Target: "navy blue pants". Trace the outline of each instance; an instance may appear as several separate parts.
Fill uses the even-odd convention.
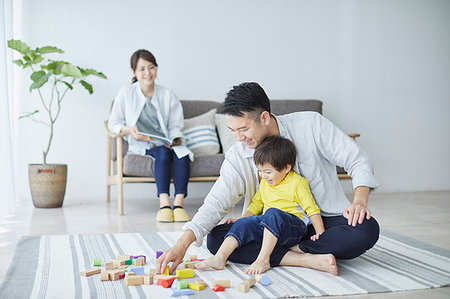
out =
[[[154,175],[157,188],[157,193],[158,197],[161,193],[165,193],[169,194],[169,190],[172,168],[172,162],[173,164],[173,180],[175,188],[175,194],[183,194],[187,197],[187,188],[190,172],[190,161],[188,156],[179,159],[174,152],[174,151],[164,146],[159,146],[146,151],[146,154],[155,158],[154,165]]]
[[[278,240],[277,245],[285,247],[290,247],[296,244],[298,244],[307,231],[307,227],[304,222],[294,215],[275,208],[269,208],[263,215],[246,217],[238,219],[232,226],[226,234],[225,237],[231,236],[231,237],[235,238],[238,244],[238,248],[249,243],[257,241],[262,242],[263,236],[264,228],[268,229]]]
[[[310,240],[310,237],[315,234],[314,226],[309,225],[308,230],[305,236],[299,244],[299,248],[305,253],[318,254],[326,254],[330,253],[334,255],[336,259],[352,259],[359,256],[374,246],[378,239],[379,235],[379,226],[375,218],[365,219],[362,224],[357,224],[355,227],[348,225],[348,220],[342,216],[336,216],[332,217],[322,217],[326,231],[315,241]],[[251,242],[234,250],[234,252],[230,255],[229,260],[233,262],[248,264],[253,263],[258,255],[262,244],[262,239]],[[207,236],[207,246],[212,254],[216,253],[223,241],[232,224],[223,224],[215,227]],[[289,251],[289,247],[284,247],[277,244],[272,253],[270,259],[271,267],[278,266],[285,254]]]

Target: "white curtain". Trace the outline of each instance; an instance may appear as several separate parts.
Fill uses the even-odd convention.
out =
[[[12,73],[12,51],[7,49],[7,40],[13,38],[13,0],[0,0],[0,224],[4,224],[4,216],[15,212],[15,191],[14,158],[14,115]]]

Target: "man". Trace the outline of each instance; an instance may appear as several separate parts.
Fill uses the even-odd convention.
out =
[[[165,252],[157,261],[157,270],[163,271],[168,263],[172,261],[171,274],[181,262],[189,246],[195,241],[195,246],[201,246],[204,236],[209,233],[207,243],[209,251],[215,254],[232,224],[223,224],[215,227],[232,208],[236,204],[244,197],[244,211],[246,210],[259,185],[258,171],[253,161],[254,148],[267,136],[280,135],[293,141],[297,148],[297,159],[293,169],[308,180],[312,194],[321,211],[326,231],[314,242],[308,237],[314,235],[314,229],[310,227],[308,234],[298,245],[291,248],[276,246],[272,253],[270,260],[271,266],[286,265],[306,267],[328,272],[337,275],[336,259],[350,259],[358,256],[375,245],[379,235],[379,226],[367,207],[369,192],[379,186],[374,178],[373,171],[368,158],[349,137],[317,112],[298,112],[280,116],[275,116],[270,113],[270,102],[262,87],[255,83],[243,83],[232,88],[228,93],[223,106],[228,125],[238,142],[233,145],[226,153],[219,177],[192,221],[183,226],[184,233],[172,248]],[[255,260],[261,247],[261,243],[256,242],[237,248],[229,258],[230,261],[249,264]],[[352,204],[345,196],[336,174],[336,165],[343,167],[352,178],[354,192]]]

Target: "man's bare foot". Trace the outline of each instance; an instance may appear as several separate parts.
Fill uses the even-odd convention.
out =
[[[322,271],[327,272],[333,275],[338,275],[338,269],[335,257],[331,254],[320,254],[300,253],[292,251],[288,251],[285,255],[280,262],[280,266],[296,266],[310,268]]]
[[[330,273],[331,274],[335,276],[339,275],[338,274],[338,270],[336,261],[335,257],[331,254],[308,254],[310,259],[309,260],[309,268],[311,268]]]
[[[203,269],[212,268],[217,270],[221,270],[225,268],[226,264],[226,260],[225,260],[220,257],[216,255],[194,265],[195,268],[198,269]]]
[[[267,261],[261,260],[255,260],[245,271],[246,274],[254,275],[263,273],[270,269],[270,263]]]

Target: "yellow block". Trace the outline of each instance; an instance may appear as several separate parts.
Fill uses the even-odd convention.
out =
[[[194,269],[180,269],[176,270],[176,274],[177,278],[181,279],[186,278],[190,278],[194,277],[193,270]]]
[[[162,275],[170,275],[170,271],[169,273],[170,269],[169,266],[166,266],[166,268],[164,272],[163,271]]]
[[[206,287],[202,284],[194,283],[188,283],[188,288],[191,289],[198,290],[202,290]]]

